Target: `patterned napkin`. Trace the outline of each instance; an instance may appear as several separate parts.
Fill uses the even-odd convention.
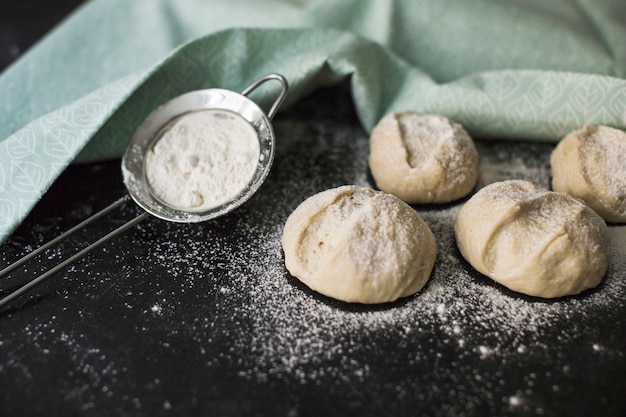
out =
[[[132,0],[91,0],[0,76],[0,242],[5,240],[69,163],[118,158],[137,125],[154,107],[179,94],[195,89],[218,87],[239,91],[259,76],[272,72],[282,73],[291,83],[287,106],[318,87],[350,80],[355,107],[365,129],[370,129],[386,112],[409,109],[446,115],[460,123],[475,137],[526,140],[556,140],[586,123],[626,127],[626,3],[620,0],[501,1],[497,0],[308,0]],[[264,104],[275,94],[269,84],[252,98]]]

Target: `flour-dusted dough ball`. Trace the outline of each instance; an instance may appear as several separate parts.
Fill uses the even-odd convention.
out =
[[[551,298],[575,294],[598,285],[607,270],[610,253],[610,241],[608,229],[603,219],[581,201],[567,194],[539,189],[528,181],[512,180],[491,184],[478,191],[460,210],[455,226],[457,244],[464,258],[478,271],[514,291],[537,297]]]
[[[383,303],[414,294],[423,288],[430,276],[436,258],[436,245],[434,237],[428,226],[416,211],[393,195],[358,186],[343,186],[319,193],[309,198],[296,208],[285,224],[282,239],[286,267],[292,275],[317,292],[342,301],[362,303]]]
[[[566,192],[583,200],[608,222],[626,223],[626,132],[605,126],[594,127],[586,126],[582,129],[568,134],[557,146],[553,152],[550,159],[552,171],[552,188],[556,191]]]
[[[466,195],[473,189],[478,177],[478,155],[472,139],[461,126],[442,116],[421,114],[417,112],[390,113],[382,119],[371,132],[369,162],[370,170],[378,188],[394,195],[411,204],[418,203],[446,203],[460,198]]]

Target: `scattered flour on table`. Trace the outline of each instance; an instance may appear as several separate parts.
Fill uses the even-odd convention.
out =
[[[598,318],[624,304],[625,287],[619,276],[625,269],[623,255],[626,244],[626,228],[612,227],[614,261],[602,287],[582,296],[547,302],[516,295],[471,272],[456,250],[453,228],[460,204],[434,208],[416,207],[437,237],[439,254],[431,280],[420,293],[392,305],[363,307],[335,302],[303,288],[287,274],[280,245],[283,221],[305,196],[340,184],[331,181],[309,190],[311,184],[324,179],[323,169],[333,168],[319,163],[318,155],[328,150],[325,140],[308,145],[306,159],[284,156],[278,159],[278,170],[303,173],[272,185],[274,192],[259,193],[252,202],[257,207],[272,205],[271,222],[263,223],[249,213],[239,212],[240,245],[230,248],[228,243],[210,236],[211,248],[200,242],[184,251],[186,257],[210,259],[213,268],[226,275],[215,287],[223,304],[237,305],[231,312],[239,317],[233,326],[229,327],[209,316],[190,330],[204,349],[220,338],[214,331],[219,328],[233,342],[229,351],[218,357],[207,357],[207,366],[217,366],[225,360],[236,364],[242,379],[264,383],[282,379],[302,384],[326,384],[330,379],[343,386],[354,386],[354,396],[359,398],[359,383],[374,384],[375,388],[396,390],[398,398],[420,392],[419,379],[426,378],[426,387],[435,387],[445,393],[458,388],[449,382],[465,376],[466,391],[456,391],[459,406],[475,401],[477,396],[518,408],[532,407],[537,378],[550,381],[568,373],[576,364],[557,361],[545,375],[527,374],[521,386],[503,388],[507,377],[492,370],[499,363],[517,361],[530,365],[538,358],[545,358],[561,346],[566,347],[588,340],[580,349],[596,355],[622,355],[613,348],[605,350],[594,334],[578,326],[580,322]],[[492,168],[483,179],[485,183],[511,176],[544,185],[549,181],[545,159],[529,161],[515,157],[516,149],[499,148],[483,159],[483,166]],[[414,379],[391,388],[377,385],[379,355],[397,355],[397,362],[406,369],[428,367],[430,363],[449,362],[440,368],[440,373],[422,376],[416,371]],[[160,245],[154,255],[173,266],[173,275],[187,276],[190,265],[176,260],[178,251],[167,245]],[[353,159],[353,182],[367,182],[359,173],[367,171],[358,157]],[[366,145],[356,139],[346,151],[346,155],[366,153]],[[554,328],[568,328],[554,341]],[[180,239],[173,235],[163,237],[164,241]],[[328,177],[341,177],[341,173],[329,172]],[[422,401],[433,393],[421,392]],[[308,178],[310,171],[316,171],[320,174]],[[298,129],[291,129],[294,136],[299,137]],[[555,382],[553,390],[560,390]]]
[[[232,112],[220,110],[206,110],[189,113],[180,117],[167,126],[153,147],[148,151],[145,162],[145,172],[151,190],[155,196],[170,207],[190,211],[200,211],[216,207],[233,199],[250,181],[257,167],[260,152],[258,139],[253,126],[240,116]]]
[[[160,357],[157,349],[172,349],[163,355],[211,372],[227,368],[246,383],[319,385],[338,390],[364,405],[377,400],[366,396],[372,391],[394,396],[399,401],[410,398],[426,402],[434,398],[448,405],[435,415],[475,415],[471,408],[488,399],[496,410],[503,404],[515,410],[527,408],[540,415],[535,392],[538,383],[551,384],[554,393],[568,388],[557,384],[579,364],[566,362],[567,350],[573,346],[593,357],[622,357],[623,353],[580,322],[599,322],[625,305],[626,287],[623,280],[626,269],[626,226],[610,227],[614,255],[603,285],[582,296],[551,302],[538,301],[512,294],[469,270],[455,248],[453,225],[460,206],[416,207],[437,238],[438,254],[432,278],[421,292],[391,305],[376,307],[353,306],[326,299],[300,286],[285,270],[280,241],[283,223],[296,205],[313,193],[349,182],[367,186],[367,142],[351,129],[334,128],[334,133],[295,123],[281,127],[293,136],[291,148],[283,147],[274,172],[259,193],[229,217],[212,224],[173,226],[152,222],[139,225],[137,233],[149,240],[148,259],[137,268],[126,263],[112,241],[107,250],[120,256],[120,272],[114,277],[83,276],[83,271],[70,269],[72,289],[66,293],[65,308],[76,309],[78,319],[103,325],[115,337],[115,324],[100,323],[89,315],[90,305],[74,306],[75,294],[108,292],[101,302],[112,302],[136,323],[137,339],[145,335],[155,343],[154,361]],[[0,334],[0,348],[9,353],[0,362],[0,371],[11,369],[28,381],[34,372],[19,345],[45,353],[55,350],[67,352],[74,366],[63,377],[83,383],[75,385],[64,400],[80,399],[88,410],[103,396],[140,409],[140,400],[116,389],[121,380],[131,379],[133,368],[124,358],[109,354],[111,347],[93,344],[89,327],[80,331],[52,316],[48,321],[28,326],[15,336]],[[545,185],[549,179],[545,159],[529,162],[515,156],[515,148],[500,147],[483,159],[483,168],[490,168],[484,183],[512,176]],[[516,386],[508,386],[507,375],[493,369],[514,362],[530,367],[548,359],[557,350],[556,359],[544,373],[528,372]],[[397,366],[398,374],[409,375],[408,380],[385,381],[381,364]],[[177,406],[172,399],[162,398],[164,411]],[[568,329],[554,339],[554,327]],[[612,316],[616,326],[624,325],[624,320]],[[186,346],[184,356],[174,349]],[[162,382],[156,378],[150,383],[156,387]],[[155,334],[161,334],[162,340],[154,341]]]

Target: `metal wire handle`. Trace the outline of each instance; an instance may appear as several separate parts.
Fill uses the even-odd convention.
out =
[[[147,218],[149,214],[144,212],[81,250],[45,272],[34,279],[21,286],[0,300],[0,309],[16,298],[20,296],[43,282],[52,275],[62,269],[84,256],[88,253]],[[89,224],[107,214],[120,205],[130,200],[130,196],[126,195],[90,217],[35,250],[17,261],[4,268],[0,273],[0,278],[4,277],[17,268],[23,265],[47,249],[55,245]]]
[[[285,99],[287,95],[288,87],[288,83],[286,79],[281,74],[271,73],[273,74],[268,74],[258,79],[242,91],[241,94],[245,96],[249,94],[262,84],[268,81],[273,80],[278,80],[281,84],[281,91],[273,104],[267,114],[269,121],[271,121],[279,108]]]

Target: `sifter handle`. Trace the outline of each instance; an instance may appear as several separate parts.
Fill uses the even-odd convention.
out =
[[[261,77],[255,81],[241,92],[242,95],[246,96],[256,89],[260,85],[270,80],[278,80],[281,84],[281,91],[267,114],[268,119],[271,121],[282,103],[285,99],[287,95],[288,87],[288,83],[284,76],[276,73],[272,73]]]

